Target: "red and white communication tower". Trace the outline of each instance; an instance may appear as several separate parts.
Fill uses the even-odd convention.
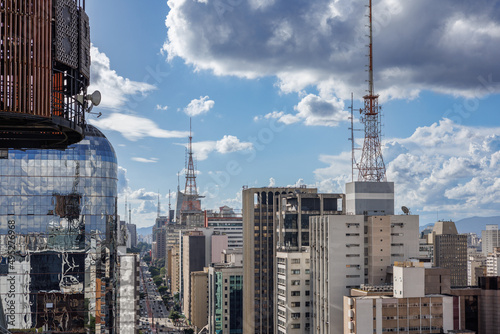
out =
[[[369,0],[369,12],[368,16],[369,20],[369,87],[368,94],[364,96],[364,108],[360,109],[361,121],[364,125],[364,140],[360,162],[356,165],[359,172],[358,177],[358,181],[376,182],[386,181],[386,170],[382,155],[381,146],[381,121],[380,108],[378,104],[378,95],[374,94],[373,73],[373,47],[372,24],[372,0]]]

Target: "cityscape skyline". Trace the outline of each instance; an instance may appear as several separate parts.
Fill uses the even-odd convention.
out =
[[[99,118],[89,117],[89,122],[105,133],[117,150],[120,175],[118,213],[122,216],[126,196],[132,209],[132,222],[139,227],[151,226],[157,214],[157,192],[161,194],[162,214],[166,214],[169,188],[174,202],[179,173],[184,167],[185,148],[189,133],[189,116],[193,121],[193,147],[197,161],[199,193],[203,195],[202,206],[209,210],[224,205],[241,209],[241,188],[245,185],[251,187],[308,185],[322,192],[345,192],[345,182],[351,181],[349,129],[350,91],[354,93],[355,117],[365,94],[367,75],[364,71],[367,40],[361,38],[366,17],[364,3],[339,1],[329,7],[327,1],[285,10],[283,1],[189,1],[172,1],[152,1],[146,6],[129,1],[87,2],[87,11],[92,19],[92,75],[90,91],[98,88],[103,94],[102,104],[93,110],[104,114]],[[498,213],[497,187],[500,126],[495,108],[499,101],[498,68],[493,61],[499,29],[497,2],[484,2],[484,6],[458,5],[450,2],[406,4],[395,1],[375,1],[374,53],[375,89],[379,93],[384,115],[383,153],[389,181],[396,182],[396,212],[403,204],[420,216],[421,226],[433,222],[436,218],[457,220],[474,215],[492,216]],[[421,22],[411,19],[430,6],[436,9]],[[248,23],[246,29],[254,34],[245,35],[239,25]],[[263,23],[259,29],[244,15]],[[277,53],[278,47],[287,47],[289,52]],[[305,36],[318,36],[305,44]],[[180,175],[180,187],[183,191],[184,175]],[[207,33],[197,35],[205,26]],[[119,15],[107,16],[115,10]]]

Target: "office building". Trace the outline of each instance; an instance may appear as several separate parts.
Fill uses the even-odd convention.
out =
[[[167,250],[167,228],[169,221],[168,217],[164,216],[158,216],[155,221],[155,224],[152,229],[152,256],[153,260],[165,259]]]
[[[208,275],[208,268],[204,268],[204,271],[199,271],[191,272],[190,277],[191,284],[190,301],[191,306],[190,310],[190,314],[186,314],[186,317],[191,320],[192,325],[195,327],[195,333],[197,333],[208,324],[208,306],[209,302]]]
[[[224,252],[223,260],[219,263],[211,265],[208,269],[209,304],[208,325],[209,333],[232,334],[241,334],[243,331],[243,278],[242,255],[241,250],[228,250]]]
[[[493,253],[495,247],[500,247],[500,232],[498,228],[498,225],[489,224],[485,226],[486,230],[482,230],[481,236],[482,238],[482,250],[484,257],[488,256],[489,253]]]
[[[243,225],[242,218],[241,214],[237,214],[230,208],[226,206],[223,206],[218,213],[207,211],[205,219],[205,227],[212,228],[217,232],[224,235],[227,235],[228,239],[228,248],[243,248]]]
[[[482,252],[478,252],[470,253],[470,251],[468,255],[467,268],[467,286],[478,286],[478,277],[486,276],[486,258]]]
[[[86,333],[90,330],[98,333],[112,331],[116,324],[116,248],[117,214],[116,210],[117,192],[117,162],[114,149],[104,135],[95,127],[87,125],[85,132],[85,139],[63,150],[38,149],[18,150],[7,150],[0,162],[0,250],[1,254],[0,271],[0,297],[7,320],[8,328],[26,331],[63,332]]]
[[[243,301],[244,299],[243,311],[244,317],[243,330],[244,334],[265,333],[274,333],[274,302],[275,294],[274,290],[275,264],[276,246],[274,218],[278,208],[275,198],[281,194],[285,194],[297,192],[308,193],[316,193],[317,189],[297,188],[272,188],[244,188],[242,194],[243,230],[244,276]]]
[[[137,236],[136,225],[134,224],[126,224],[126,227],[129,233],[130,237],[130,243],[131,247],[136,247],[137,245]]]
[[[434,266],[450,269],[451,273],[451,286],[467,286],[467,236],[463,234],[458,234],[455,223],[451,221],[437,221],[434,226],[431,239],[434,246]]]
[[[0,78],[0,113],[2,117],[0,124],[0,148],[13,148],[18,149],[37,148],[66,149],[69,145],[77,143],[84,138],[86,113],[92,105],[98,105],[101,99],[100,92],[86,94],[90,81],[90,34],[89,19],[85,11],[85,0],[29,1],[1,1],[0,3],[0,20],[2,28],[0,50],[1,73]]]
[[[402,215],[394,215],[394,184],[390,182],[353,182],[346,184],[346,205],[344,214],[336,215],[314,216],[310,218],[311,272],[313,318],[311,324],[316,333],[342,333],[343,321],[343,296],[348,295],[350,289],[358,287],[362,284],[379,285],[389,283],[390,269],[394,262],[408,260],[419,256],[418,228],[419,224],[418,216],[406,214]]]
[[[275,319],[276,333],[299,333],[310,330],[311,307],[310,282],[310,255],[309,250],[310,242],[309,217],[317,215],[337,215],[343,212],[342,204],[345,203],[343,194],[324,194],[295,192],[288,194],[282,194],[277,197],[278,209],[275,217],[276,235],[277,242],[275,284],[276,298],[274,314]]]
[[[386,289],[382,286],[369,286],[351,290],[350,296],[345,296],[343,305],[344,329],[344,334],[357,333],[361,334],[370,333],[382,334],[386,332],[405,333],[444,333],[454,329],[454,310],[453,297],[436,294],[425,294],[425,268],[413,265],[406,262],[394,266],[393,290]]]
[[[493,252],[489,253],[486,260],[486,270],[487,276],[500,276],[500,247],[495,247]]]
[[[118,255],[118,282],[117,286],[119,298],[117,300],[117,315],[118,333],[123,334],[135,334],[139,324],[139,297],[140,273],[139,254],[128,254],[124,253]]]
[[[181,251],[182,263],[182,276],[179,282],[182,282],[182,290],[181,299],[183,302],[182,307],[183,312],[188,318],[192,311],[191,296],[191,273],[197,271],[203,271],[205,264],[205,237],[201,231],[191,231],[185,233],[182,237]]]
[[[479,310],[479,334],[500,334],[500,275],[495,277],[479,277],[479,285],[481,292]]]

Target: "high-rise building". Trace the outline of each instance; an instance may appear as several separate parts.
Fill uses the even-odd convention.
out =
[[[220,234],[227,235],[228,239],[228,248],[243,248],[243,225],[242,218],[241,214],[236,214],[230,207],[225,206],[220,208],[220,212],[217,213],[208,211],[206,213],[205,223],[205,227],[213,228],[215,232],[220,232]]]
[[[243,264],[244,276],[243,299],[244,303],[243,308],[244,319],[243,324],[243,333],[248,334],[254,334],[274,333],[274,287],[276,244],[274,217],[279,208],[276,199],[279,195],[298,192],[307,193],[316,193],[318,189],[296,188],[272,188],[249,188],[243,189],[242,196],[243,229],[243,246],[244,260]]]
[[[468,255],[467,268],[467,286],[478,286],[478,277],[486,276],[486,258],[482,252],[477,252],[473,254],[469,253]]]
[[[114,149],[104,135],[95,127],[87,125],[84,140],[64,150],[38,149],[20,150],[8,150],[0,162],[0,251],[1,255],[0,270],[0,299],[6,315],[9,330],[34,330],[46,332],[69,332],[80,333],[113,331],[116,325],[116,282],[117,176],[117,162]]]
[[[343,213],[342,203],[345,203],[343,194],[324,194],[296,192],[277,196],[278,209],[275,218],[275,233],[277,241],[275,284],[274,289],[277,295],[274,305],[275,333],[301,333],[310,330],[311,299],[310,290],[310,254],[309,250],[310,242],[309,217],[317,215],[334,215]]]
[[[418,216],[406,214],[402,215],[394,215],[394,184],[390,182],[353,182],[346,184],[346,208],[344,214],[316,216],[310,218],[311,267],[312,315],[311,327],[318,333],[341,333],[343,325],[342,305],[344,296],[348,294],[350,289],[366,284],[377,285],[389,283],[389,270],[395,261],[403,261],[418,257],[419,253],[418,231],[419,221]]]
[[[243,332],[243,278],[242,255],[241,250],[229,250],[224,253],[224,259],[221,263],[213,264],[208,268],[209,298],[209,306],[208,325],[209,333],[232,334],[238,334]]]
[[[488,224],[485,230],[482,230],[481,236],[482,238],[482,251],[484,256],[486,256],[490,253],[493,253],[495,247],[500,247],[500,232],[498,228],[498,225]]]
[[[139,324],[139,305],[140,267],[138,254],[118,254],[117,288],[119,297],[117,300],[117,313],[120,317],[117,317],[117,323],[118,333],[123,334],[136,334],[136,329]]]
[[[500,247],[495,247],[493,252],[489,253],[486,260],[486,270],[487,276],[500,276]]]
[[[183,241],[181,245],[182,267],[182,277],[180,281],[182,281],[182,290],[183,312],[189,319],[193,308],[191,297],[191,273],[197,271],[203,271],[205,264],[205,236],[202,232],[196,231],[191,231],[185,233],[182,237]]]
[[[479,310],[479,329],[478,334],[500,334],[500,276],[493,277],[479,277],[479,285],[481,292]]]
[[[136,225],[134,224],[126,224],[126,227],[129,232],[130,238],[131,247],[136,247],[137,245],[137,236]]]
[[[434,246],[434,266],[450,269],[451,273],[451,286],[467,286],[467,236],[463,234],[458,234],[455,223],[451,221],[439,221],[435,223],[432,234],[432,242]]]
[[[190,277],[191,284],[190,301],[190,314],[186,316],[190,319],[192,324],[195,328],[195,333],[197,333],[208,324],[208,306],[209,302],[208,287],[208,268],[204,268],[204,271],[199,271],[191,272]]]
[[[32,148],[42,148],[63,149],[83,139],[85,130],[85,112],[89,111],[90,105],[98,105],[100,101],[100,93],[87,94],[90,78],[90,34],[89,19],[85,11],[85,0],[23,1],[12,1],[0,0],[0,24],[2,28],[0,48],[0,62],[2,66],[0,78],[0,111],[2,118],[0,125],[0,147],[21,149]]]

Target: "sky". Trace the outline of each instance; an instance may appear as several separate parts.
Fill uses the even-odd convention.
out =
[[[124,216],[126,198],[132,211],[131,221],[140,227],[151,226],[157,216],[159,195],[161,215],[167,214],[169,197],[174,208],[176,188],[185,189],[185,155],[191,121],[198,189],[205,209],[217,209],[224,204],[240,210],[242,186],[254,187],[307,185],[323,192],[345,192],[345,183],[351,181],[350,105],[353,94],[354,129],[362,129],[358,116],[367,88],[367,0],[105,0],[86,0],[86,8],[91,24],[91,92],[98,89],[102,94],[101,104],[86,118],[107,136],[116,151],[119,165],[119,215]],[[500,0],[449,0],[433,1],[373,0],[374,86],[383,111],[382,146],[388,181],[395,182],[395,212],[399,214],[403,205],[420,216],[420,226],[441,219],[457,220],[468,217],[500,215],[500,68]],[[355,147],[362,148],[362,132],[355,130]]]

